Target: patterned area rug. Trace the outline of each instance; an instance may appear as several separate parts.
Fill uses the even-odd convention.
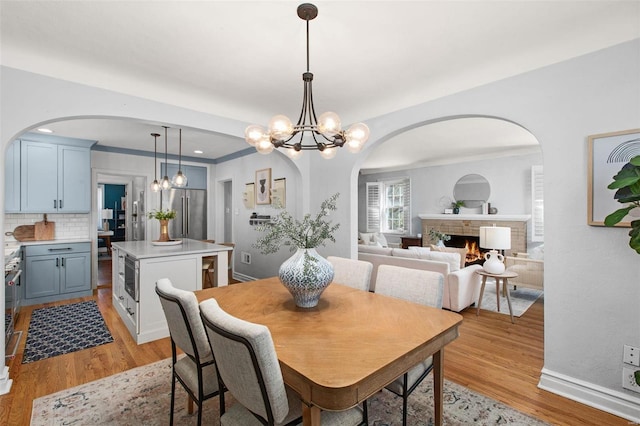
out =
[[[510,297],[514,316],[518,317],[522,316],[531,305],[539,298],[543,295],[543,291],[525,288],[517,288],[515,291],[511,285],[510,292]],[[500,292],[500,310],[497,309],[496,290],[495,282],[488,279],[485,287],[485,291],[482,299],[481,310],[487,310],[504,314],[509,315],[509,307],[506,298]]]
[[[149,365],[129,370],[122,373],[36,399],[33,403],[31,425],[59,425],[80,424],[103,425],[167,425],[169,418],[171,375],[170,358]],[[547,424],[494,400],[451,382],[445,380],[444,395],[444,416],[446,425],[520,425],[534,426]],[[402,399],[387,391],[380,391],[369,400],[369,424],[376,426],[392,426],[401,424]],[[418,426],[433,425],[433,409],[432,377],[430,374],[409,398],[408,424]],[[178,383],[177,389],[174,425],[196,425],[197,410],[190,416],[187,412],[186,393]],[[218,398],[213,398],[204,402],[203,424],[219,425]],[[234,402],[228,393],[225,398],[228,406]]]
[[[22,364],[32,362],[113,342],[113,339],[107,327],[95,301],[87,301],[78,303],[37,309],[32,312]]]

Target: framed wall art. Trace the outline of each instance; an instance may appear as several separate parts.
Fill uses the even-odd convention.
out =
[[[271,167],[266,169],[258,170],[255,173],[255,195],[256,205],[266,205],[271,204]]]
[[[277,178],[279,179],[274,179],[273,183],[272,196],[272,203],[275,207],[280,208],[286,208],[286,178]]]
[[[252,183],[249,183],[245,184],[245,190],[243,194],[243,203],[245,207],[245,208],[250,209],[254,208],[255,202],[255,196],[254,191],[255,185],[252,181]]]
[[[588,136],[588,224],[595,226],[604,226],[604,219],[610,214],[624,206],[614,199],[615,191],[606,187],[613,181],[613,176],[632,158],[640,154],[640,129],[627,130]],[[628,217],[615,226],[629,227],[632,218]]]

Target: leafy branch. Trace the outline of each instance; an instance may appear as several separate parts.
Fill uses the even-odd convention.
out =
[[[634,209],[640,207],[640,155],[634,157],[613,177],[614,181],[607,188],[617,190],[613,198],[620,202],[628,205],[606,216],[604,222],[606,226],[613,226],[621,221]],[[631,225],[629,246],[640,255],[640,220],[634,220],[629,224]]]

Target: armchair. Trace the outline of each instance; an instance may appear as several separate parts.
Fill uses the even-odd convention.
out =
[[[518,277],[509,279],[509,283],[515,286],[543,290],[544,266],[544,261],[540,259],[533,259],[523,256],[523,254],[516,254],[516,256],[507,256],[505,259],[506,270],[517,273]]]

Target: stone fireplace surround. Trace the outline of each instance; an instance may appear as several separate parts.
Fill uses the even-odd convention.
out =
[[[507,227],[511,228],[511,250],[505,250],[505,255],[510,255],[514,252],[527,252],[527,223],[531,216],[529,215],[495,215],[473,214],[418,214],[422,222],[422,245],[426,246],[437,243],[429,239],[429,230],[434,229],[445,234],[463,236],[479,237],[479,228],[482,226],[492,226]]]

